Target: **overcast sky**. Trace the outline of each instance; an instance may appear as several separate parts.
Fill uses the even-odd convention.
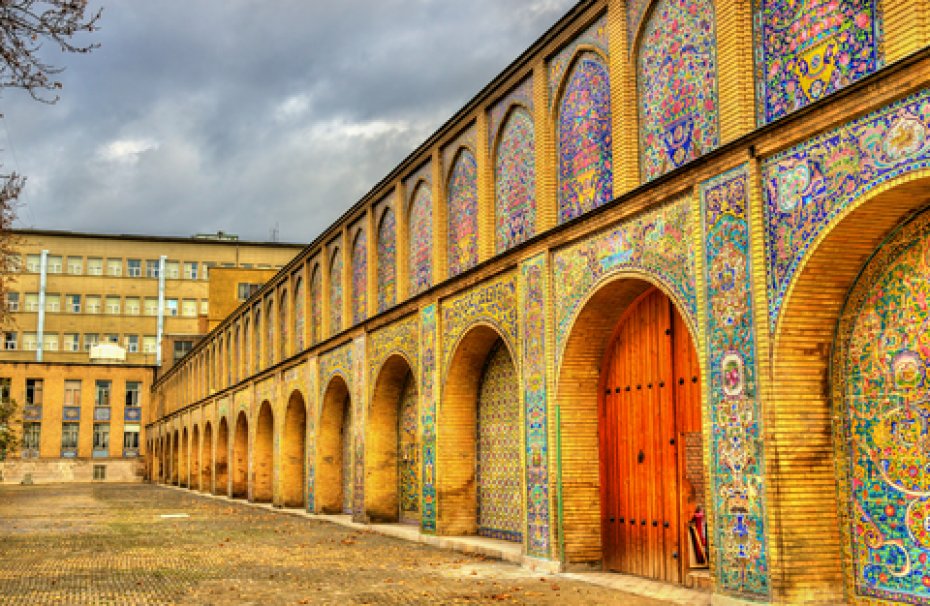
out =
[[[66,67],[60,101],[55,106],[37,103],[21,90],[0,92],[0,157],[5,167],[28,176],[17,226],[45,229],[183,236],[224,229],[245,239],[268,240],[277,226],[279,241],[308,243],[370,189],[575,4],[575,0],[118,0],[106,4],[99,31],[91,37],[103,46],[89,55],[46,54],[56,64]]]

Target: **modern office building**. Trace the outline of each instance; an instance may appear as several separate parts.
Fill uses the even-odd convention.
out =
[[[18,270],[8,284],[0,366],[0,397],[13,397],[22,412],[23,446],[2,464],[4,481],[23,481],[29,473],[34,481],[101,478],[124,479],[134,477],[133,463],[144,449],[139,446],[150,386],[156,374],[184,356],[208,329],[211,272],[226,273],[222,288],[213,287],[215,304],[225,309],[248,297],[258,280],[286,264],[302,247],[279,243],[244,242],[229,234],[200,235],[188,238],[93,234],[19,229],[12,234],[19,255]],[[242,284],[235,282],[242,271]]]

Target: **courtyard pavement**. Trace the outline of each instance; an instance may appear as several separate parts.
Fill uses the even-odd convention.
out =
[[[453,552],[325,522],[285,515],[233,501],[204,498],[187,492],[148,485],[71,484],[31,486],[0,486],[0,605],[199,604],[208,605],[245,604],[265,605],[290,604],[611,604],[650,606],[668,603],[561,576],[544,575],[507,563]]]

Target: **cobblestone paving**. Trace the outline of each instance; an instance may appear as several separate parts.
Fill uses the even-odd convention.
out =
[[[513,565],[463,555],[317,521],[276,514],[231,502],[203,499],[187,493],[145,485],[0,486],[0,605],[196,604],[201,605],[252,604],[258,605],[297,604],[620,604],[634,606],[658,606],[661,602],[561,578],[541,576]],[[161,517],[182,514],[190,517]]]

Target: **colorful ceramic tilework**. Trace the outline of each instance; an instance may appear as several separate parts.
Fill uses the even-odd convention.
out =
[[[719,140],[714,8],[711,0],[658,0],[645,27],[638,51],[637,73],[640,110],[641,166],[643,181],[650,181],[717,147]]]
[[[701,184],[701,204],[706,258],[704,263],[707,300],[706,335],[712,434],[711,448],[714,508],[714,539],[718,588],[727,593],[757,597],[769,595],[770,588],[765,533],[765,502],[762,420],[757,390],[757,372],[749,222],[748,224],[749,172],[744,166]]]
[[[428,289],[432,284],[432,267],[431,263],[432,245],[432,200],[430,191],[428,186],[422,183],[413,192],[408,221],[409,249],[409,270],[408,285],[409,295],[413,296]]]
[[[396,354],[402,355],[409,363],[413,372],[417,373],[419,361],[419,317],[413,315],[378,330],[370,334],[368,351],[369,359],[369,384],[373,387],[382,366],[389,357]]]
[[[521,275],[522,345],[523,374],[524,378],[526,489],[527,536],[526,547],[528,555],[543,558],[551,557],[550,548],[550,516],[548,462],[548,409],[546,379],[546,329],[545,296],[547,289],[547,257],[543,254],[524,263],[521,268]]]
[[[274,312],[275,308],[273,299],[269,297],[266,304],[265,323],[265,346],[266,366],[274,365],[275,361],[274,336],[275,330]],[[216,360],[219,361],[219,355]]]
[[[856,594],[907,604],[930,604],[930,409],[927,369],[930,362],[930,239],[930,212],[925,212],[890,236],[860,275],[841,317],[834,368],[837,415],[843,420],[837,435],[846,455],[838,459],[838,472],[843,481],[840,494],[848,495],[846,539],[851,543],[853,581]]]
[[[414,375],[410,374],[406,379],[399,406],[400,411],[398,417],[398,448],[400,520],[407,523],[419,523],[419,500],[420,496],[419,475],[419,438],[418,397]]]
[[[695,326],[696,312],[695,269],[692,245],[690,212],[691,204],[689,198],[685,198],[644,214],[628,222],[594,235],[578,243],[557,251],[553,257],[553,282],[555,314],[556,361],[557,365],[576,314],[581,304],[601,281],[621,272],[645,274],[662,285],[675,301],[691,326]]]
[[[450,277],[455,276],[476,265],[478,261],[478,224],[477,163],[474,155],[468,148],[461,148],[455,159],[449,178],[447,189],[448,201],[448,266]]]
[[[254,367],[257,372],[261,367],[262,343],[262,335],[261,324],[262,316],[261,311],[257,305],[254,314]]]
[[[609,56],[606,15],[599,18],[588,28],[554,56],[548,63],[549,78],[548,82],[550,103],[555,100],[563,79],[579,49],[592,48],[601,51],[604,56]]]
[[[294,337],[295,341],[295,350],[298,352],[303,351],[306,345],[305,338],[306,304],[303,278],[298,278],[295,283],[294,296],[294,309],[295,331]]]
[[[383,213],[378,231],[377,252],[377,277],[378,299],[378,312],[384,311],[394,305],[396,300],[396,217],[394,212],[389,206]]]
[[[343,323],[343,298],[344,292],[342,279],[343,277],[343,257],[342,250],[338,247],[334,247],[331,252],[329,291],[329,336],[339,333],[342,329]]]
[[[353,414],[351,398],[347,398],[344,404],[340,441],[342,448],[342,512],[351,514],[353,510],[353,434]]]
[[[423,181],[428,186],[432,187],[432,166],[431,162],[427,161],[407,176],[404,180],[404,184],[409,194],[419,181]]]
[[[627,14],[628,44],[631,49],[635,41],[644,17],[649,6],[652,0],[627,0]]]
[[[435,387],[437,351],[437,311],[436,304],[432,304],[421,310],[421,347],[420,352],[421,367],[420,382],[421,404],[422,464],[421,486],[422,496],[421,530],[427,533],[435,533],[437,518],[437,492],[435,482],[436,448],[436,433],[437,395]]]
[[[495,242],[496,252],[501,253],[535,235],[536,214],[535,135],[533,118],[523,106],[515,106],[506,119],[499,135],[495,159]]]
[[[758,123],[765,124],[806,106],[876,71],[883,63],[881,48],[882,23],[878,0],[756,0],[754,16]]]
[[[534,110],[534,92],[533,77],[531,73],[529,76],[493,105],[488,114],[488,143],[492,152],[502,124],[515,104],[523,107],[532,114]]]
[[[319,342],[322,338],[322,321],[323,317],[322,310],[322,274],[318,263],[313,266],[311,274],[310,289],[311,323],[311,345]]]
[[[447,172],[453,164],[461,149],[465,148],[473,151],[477,149],[477,130],[473,122],[469,127],[460,134],[452,141],[443,147],[442,152],[442,165]]]
[[[610,91],[607,64],[601,57],[592,52],[586,52],[577,58],[558,106],[558,220],[561,224],[612,200],[612,137]]]
[[[278,315],[279,333],[278,341],[279,347],[279,359],[283,360],[288,357],[287,345],[289,335],[288,331],[289,325],[289,299],[288,292],[286,289],[279,292],[279,311]],[[228,343],[227,356],[227,366],[230,362],[229,357],[229,346],[232,343]]]
[[[363,229],[359,229],[355,237],[352,252],[352,311],[354,324],[361,323],[367,316],[367,290],[368,276],[367,253],[367,240],[366,233]]]
[[[351,369],[352,379],[352,387],[350,391],[353,408],[353,419],[354,423],[352,437],[355,452],[354,457],[353,496],[355,516],[354,521],[359,522],[364,520],[365,503],[364,498],[364,488],[365,470],[364,466],[365,440],[364,429],[366,421],[365,391],[366,387],[365,369],[366,365],[366,337],[362,335],[355,338],[352,344],[354,350]]]
[[[460,340],[471,327],[478,323],[488,324],[496,329],[507,342],[508,346],[515,350],[518,336],[516,277],[514,273],[508,273],[448,299],[442,302],[443,335],[442,344],[442,376],[445,377],[455,348]]]
[[[511,355],[502,341],[491,351],[479,388],[478,409],[477,477],[478,515],[478,535],[518,542],[522,541],[523,520],[521,467],[520,412],[520,400],[518,378]]]
[[[900,175],[930,167],[930,89],[925,89],[886,107],[776,155],[762,163],[765,202],[770,328],[774,331],[788,288],[811,248],[848,207],[865,194]]]
[[[317,380],[319,369],[318,358],[314,356],[308,361],[307,368],[307,445],[306,449],[307,489],[307,511],[312,513],[315,509],[315,495],[316,421],[318,417]]]
[[[351,372],[353,360],[353,352],[351,344],[346,344],[323,354],[319,360],[319,374],[320,380],[318,384],[321,391],[317,395],[321,403],[324,395],[323,391],[328,387],[331,380],[337,375],[341,376],[346,382],[349,388],[349,393],[354,393],[353,388],[354,381],[352,379]]]

